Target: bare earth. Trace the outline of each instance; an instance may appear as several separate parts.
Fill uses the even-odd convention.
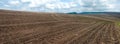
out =
[[[56,13],[43,13],[27,12],[10,11],[6,11],[2,10],[0,12],[0,44],[120,44],[120,27],[114,22],[118,21],[119,18],[113,17],[103,16],[105,17],[101,16],[103,17],[96,16],[92,15],[94,16],[84,15],[72,15]]]

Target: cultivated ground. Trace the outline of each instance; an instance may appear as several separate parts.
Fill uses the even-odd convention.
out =
[[[89,16],[91,15],[72,15],[56,13],[41,13],[25,12],[10,11],[6,11],[2,10],[0,12],[0,44],[120,44],[120,33],[119,18],[111,16],[106,14],[105,16],[93,15]]]

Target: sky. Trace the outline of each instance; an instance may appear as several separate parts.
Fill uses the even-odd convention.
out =
[[[0,9],[16,10],[22,11],[26,11],[41,12],[57,12],[61,13],[74,12],[120,12],[120,0],[0,0]]]

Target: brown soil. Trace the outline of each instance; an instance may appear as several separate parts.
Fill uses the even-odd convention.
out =
[[[42,13],[26,12],[11,11],[7,11],[1,10],[0,13],[0,44],[120,44],[120,28],[113,22],[116,20],[110,20],[109,18],[104,20],[105,17],[103,18],[104,17],[100,18],[102,17],[97,18],[98,16],[96,17],[95,16],[89,17],[85,15],[86,16],[74,15],[61,14],[53,13]],[[92,17],[94,17],[96,18],[94,18]],[[113,18],[112,16],[111,18]]]

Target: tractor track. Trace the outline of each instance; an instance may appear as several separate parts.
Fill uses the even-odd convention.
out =
[[[71,15],[59,13],[39,13],[35,12],[37,13],[31,12],[24,12],[14,11],[0,10],[0,44],[120,44],[120,28],[118,25],[117,27],[116,21],[120,20],[118,19],[114,19],[117,17],[114,17],[110,16],[110,17],[106,15],[105,16],[99,15],[94,15],[96,16],[92,15],[91,16],[89,15],[72,15],[71,13]]]
[[[82,41],[85,41],[85,38],[86,38],[86,41],[88,37],[91,35],[93,35],[97,31],[96,28],[91,27],[91,28],[87,28],[86,31],[79,32],[78,34],[82,34],[76,37],[71,42],[68,41],[68,43],[67,44],[79,44],[79,41],[81,43]],[[97,28],[99,28],[103,26],[103,24],[102,25],[97,25],[98,27]],[[88,33],[89,33],[89,36],[88,36]],[[84,38],[81,37],[84,37]],[[84,40],[81,39],[84,39]],[[99,26],[101,26],[99,27]],[[95,27],[95,26],[94,26]],[[89,29],[89,30],[88,30]],[[81,41],[80,41],[81,40]]]
[[[54,32],[57,32],[58,31],[59,33],[60,29],[56,31],[50,33],[56,34],[56,33],[54,33]],[[47,36],[48,34],[45,34]],[[37,36],[40,36],[40,35],[37,35]],[[62,30],[64,30],[64,28]],[[21,41],[23,40],[21,39]],[[36,38],[36,36],[35,37]],[[77,24],[78,25],[78,24]],[[70,26],[70,25],[69,26]],[[66,27],[65,27],[66,28]],[[44,35],[44,34],[43,35]],[[28,37],[29,37],[29,36]],[[34,36],[33,36],[34,37]],[[24,37],[23,37],[24,38]]]

